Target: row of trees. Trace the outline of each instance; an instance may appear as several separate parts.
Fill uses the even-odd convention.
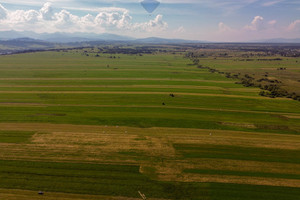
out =
[[[264,76],[267,78],[262,78],[258,79],[254,76],[252,76],[248,74],[235,73],[227,72],[222,72],[219,70],[206,66],[201,65],[200,62],[199,58],[193,53],[188,52],[185,56],[190,59],[194,63],[192,64],[197,66],[197,68],[206,69],[212,73],[226,74],[225,75],[225,77],[239,80],[236,84],[241,84],[245,86],[246,87],[258,87],[264,90],[260,92],[259,95],[264,96],[271,97],[269,98],[281,97],[285,97],[300,101],[300,95],[298,95],[294,92],[290,93],[282,87],[284,86],[282,82],[276,79],[270,79],[266,77],[268,77],[268,73],[267,72]],[[286,70],[286,68],[281,68],[283,69],[278,69],[281,70]]]

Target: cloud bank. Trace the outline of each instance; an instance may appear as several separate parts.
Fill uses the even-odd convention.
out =
[[[40,33],[46,32],[50,33],[57,32],[83,32],[98,33],[120,31],[145,32],[157,32],[166,30],[168,28],[168,24],[164,21],[162,15],[158,15],[153,19],[147,22],[137,23],[132,23],[132,17],[127,9],[111,7],[99,9],[97,15],[88,14],[82,17],[74,14],[64,9],[54,13],[51,2],[46,2],[40,10],[23,10],[9,11],[0,4],[0,31],[8,30],[23,31],[28,31],[28,30]]]
[[[273,38],[285,36],[288,37],[295,37],[295,34],[299,36],[300,32],[300,20],[296,20],[288,24],[284,27],[278,27],[277,25],[277,21],[275,20],[267,21],[261,16],[255,16],[251,22],[251,23],[244,26],[240,28],[233,28],[222,22],[221,21],[218,25],[218,31],[215,36],[215,37],[222,38],[222,39],[226,38],[227,41],[249,41],[248,37],[254,40]]]

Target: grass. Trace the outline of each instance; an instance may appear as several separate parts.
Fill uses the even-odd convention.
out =
[[[131,98],[128,94],[123,96],[128,98],[122,98],[122,95],[118,95],[119,102],[129,103],[129,105],[117,106],[109,105],[115,103],[112,101],[110,102],[100,103],[108,97],[102,99],[99,97],[99,106],[91,105],[87,105],[82,102],[83,106],[78,106],[70,104],[65,106],[53,105],[44,105],[31,106],[30,111],[27,107],[31,105],[2,107],[0,118],[2,122],[41,122],[62,123],[100,125],[115,125],[145,127],[150,127],[154,126],[161,127],[195,128],[210,129],[242,130],[255,131],[262,131],[282,133],[289,133],[298,134],[299,132],[297,123],[300,119],[288,119],[275,114],[257,113],[243,113],[228,111],[223,111],[204,109],[189,109],[188,104],[181,104],[169,103],[163,99],[160,101],[157,100],[164,97],[154,98],[150,94],[148,99],[149,103],[140,105],[130,105],[130,102],[126,102]],[[229,121],[239,123],[251,123],[257,125],[257,128],[251,128],[224,124],[220,123]],[[46,100],[60,102],[57,98],[45,95]],[[61,103],[72,103],[72,98],[65,97],[66,102],[61,101]],[[80,95],[85,99],[92,98],[94,95]],[[156,106],[151,106],[152,99],[157,101]],[[94,103],[97,104],[98,97],[94,97]],[[162,106],[160,102],[165,102],[168,106]],[[132,99],[137,97],[133,94]],[[180,116],[177,115],[180,111]],[[176,108],[178,106],[183,108]],[[186,123],[179,123],[181,121]],[[115,95],[109,95],[112,97]]]
[[[0,170],[1,183],[0,188],[7,188],[34,190],[40,190],[50,192],[63,192],[83,194],[95,194],[116,196],[139,197],[138,191],[144,191],[148,197],[181,198],[179,199],[190,198],[191,193],[187,193],[183,188],[190,190],[195,194],[201,192],[194,190],[197,188],[190,188],[186,186],[187,184],[159,182],[150,180],[149,178],[139,173],[139,166],[105,165],[85,164],[81,163],[77,164],[73,163],[50,163],[36,162],[14,161],[3,161],[2,159]],[[177,193],[175,194],[169,191],[170,187]],[[196,189],[202,189],[200,186]]]
[[[239,185],[229,184],[185,183],[159,182],[151,180],[138,172],[139,166],[104,165],[67,163],[52,163],[36,162],[14,161],[5,161],[1,160],[0,171],[1,181],[0,186],[7,189],[11,188],[32,190],[50,192],[62,192],[84,194],[109,195],[116,196],[139,197],[137,191],[143,191],[149,197],[159,197],[175,199],[217,199],[221,198],[226,199],[250,199],[257,196],[257,199],[273,198],[274,199],[284,199],[285,195],[278,194],[278,188],[289,192],[289,197],[296,198],[300,191],[293,188],[281,188],[261,186]]]
[[[0,143],[25,143],[29,142],[31,138],[35,132],[31,132],[17,131],[0,131]]]
[[[265,148],[260,148],[232,146],[216,145],[202,145],[180,144],[174,144],[175,149],[182,153],[185,158],[216,158],[221,159],[244,160],[250,160],[257,161],[274,162],[295,163],[300,164],[300,150],[288,150]]]
[[[243,75],[247,74],[250,75],[256,79],[266,78],[265,75],[266,73],[268,78],[280,80],[282,83],[281,87],[291,93],[295,93],[299,95],[300,91],[299,76],[300,76],[298,67],[299,65],[299,57],[284,57],[277,55],[260,57],[257,52],[250,52],[246,53],[249,59],[245,59],[245,57],[236,51],[227,51],[229,56],[221,58],[214,59],[216,56],[218,51],[214,51],[214,56],[202,58],[200,59],[200,63],[205,66],[208,66],[212,68],[217,69],[224,72],[229,72],[237,74],[239,73]],[[276,70],[279,68],[286,68],[286,70]],[[279,58],[282,60],[272,60],[275,58]]]
[[[140,56],[132,55],[114,55],[117,59],[111,59],[110,55],[102,54],[96,58],[92,52],[89,57],[83,55],[82,49],[65,52],[43,52],[4,56],[0,56],[0,189],[0,198],[9,199],[28,199],[32,191],[42,190],[54,198],[58,197],[90,199],[86,195],[95,195],[106,200],[110,198],[121,199],[139,198],[138,189],[150,198],[175,199],[296,199],[300,196],[299,183],[299,162],[300,106],[299,102],[283,98],[274,99],[258,96],[260,89],[246,88],[219,74],[213,74],[204,69],[199,69],[181,54],[158,53]],[[223,70],[251,70],[258,72],[275,61],[234,61],[235,57],[223,59],[212,56],[201,59],[200,63]],[[280,65],[295,68],[294,59],[281,61]],[[237,181],[231,177],[237,177]]]
[[[277,187],[259,186],[251,185],[231,184],[222,184],[214,183],[211,189],[215,191],[212,196],[212,199],[234,200],[249,199],[249,200],[254,199],[264,200],[267,199],[277,199],[275,200],[283,199],[281,200],[288,199],[292,199],[296,198],[297,200],[299,193],[299,189],[295,188],[281,187]]]
[[[300,179],[300,175],[296,174],[288,174],[270,173],[266,173],[251,171],[238,171],[220,170],[214,170],[196,169],[186,169],[182,172],[185,173],[206,174],[213,175],[224,175],[243,176],[257,177],[276,178],[295,179]]]

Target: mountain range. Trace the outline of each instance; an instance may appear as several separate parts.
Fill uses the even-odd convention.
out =
[[[42,40],[47,42],[60,43],[80,42],[87,41],[97,41],[101,40],[114,41],[127,41],[134,40],[134,38],[112,34],[105,33],[101,34],[87,33],[63,33],[59,32],[55,33],[38,33],[27,31],[22,32],[12,31],[3,31],[1,32],[0,33],[0,40],[8,40],[20,38],[31,38],[37,40]]]
[[[72,43],[79,42],[102,41],[119,41],[141,43],[153,43],[157,44],[168,43],[199,43],[204,41],[189,40],[177,39],[169,39],[153,37],[149,38],[138,39],[131,37],[107,33],[100,34],[90,33],[59,33],[61,32],[53,33],[43,33],[39,34],[34,32],[24,31],[26,32],[8,31],[2,31],[0,34],[0,40],[10,40],[22,38],[29,38],[37,40],[41,40],[46,42],[57,43]]]
[[[94,41],[103,42],[129,42],[136,43],[159,44],[173,44],[194,43],[214,43],[207,41],[191,40],[177,39],[170,39],[154,37],[145,38],[139,39],[131,37],[107,33],[100,34],[90,33],[63,33],[59,32],[55,33],[37,33],[29,31],[20,32],[16,31],[0,31],[0,42],[7,41],[19,39],[23,40],[23,42],[31,40],[30,42],[47,43],[69,43],[92,42],[96,42]],[[250,41],[250,43],[300,43],[300,38],[291,39],[279,38],[274,39],[260,40],[254,41]]]

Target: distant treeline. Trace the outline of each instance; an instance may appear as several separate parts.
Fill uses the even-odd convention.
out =
[[[270,79],[269,80],[268,75],[267,71],[264,75],[265,78],[263,78],[257,79],[257,78],[248,74],[235,73],[227,72],[223,72],[219,70],[206,66],[204,66],[200,64],[200,60],[195,53],[191,52],[187,52],[185,56],[190,59],[197,68],[210,70],[209,71],[212,73],[217,73],[225,75],[225,77],[239,80],[236,84],[241,84],[245,86],[246,87],[258,87],[263,90],[259,94],[259,95],[264,96],[271,97],[269,98],[281,97],[285,97],[300,101],[300,95],[295,93],[296,92],[288,92],[287,90],[283,89],[283,85],[281,81],[276,79]],[[286,68],[279,68],[276,70],[286,70]],[[267,59],[270,60],[275,60],[273,59]]]

